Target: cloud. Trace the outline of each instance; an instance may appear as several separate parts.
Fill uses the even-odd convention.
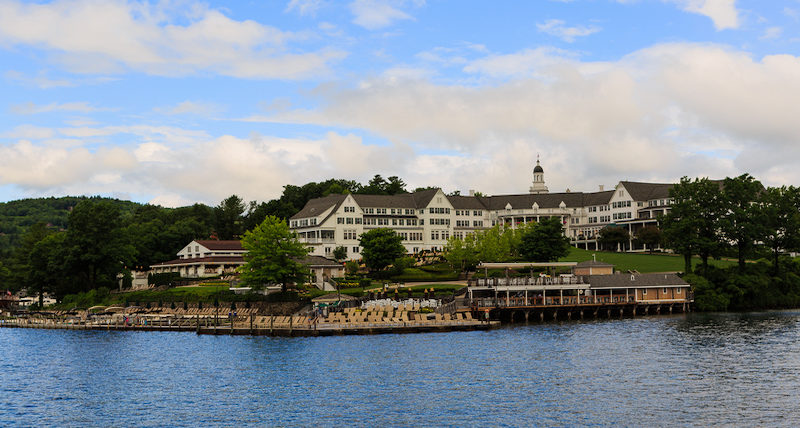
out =
[[[566,27],[564,20],[553,19],[545,21],[544,23],[537,23],[536,25],[539,31],[559,38],[566,42],[573,43],[576,37],[584,37],[601,31],[601,28],[596,26],[591,26],[587,27],[583,26]]]
[[[154,111],[162,114],[171,115],[181,115],[185,114],[205,116],[217,113],[224,109],[220,106],[212,103],[188,101],[183,101],[174,106],[168,107],[160,107],[154,108]]]
[[[27,103],[11,106],[10,110],[14,113],[28,115],[55,112],[70,112],[87,113],[101,111],[108,111],[112,109],[107,109],[94,107],[85,102],[57,103],[52,103],[45,105],[38,105],[31,102]]]
[[[31,4],[10,0],[0,3],[0,45],[33,47],[51,52],[56,61],[71,71],[86,73],[118,73],[134,71],[157,75],[176,76],[205,72],[243,78],[282,79],[300,79],[327,73],[329,63],[343,58],[345,53],[332,49],[322,49],[315,52],[293,53],[287,45],[300,36],[249,20],[239,21],[229,18],[219,11],[199,4],[173,5],[169,2],[155,4],[134,2],[97,2],[89,0],[59,0],[46,4]]]
[[[302,16],[315,15],[317,11],[321,8],[323,4],[323,0],[290,0],[285,10],[287,12],[296,12]]]
[[[534,49],[526,49],[517,53],[499,55],[493,54],[471,61],[463,68],[466,73],[475,73],[493,77],[536,77],[543,70],[563,62],[565,58],[575,56],[567,51],[549,47],[541,47]]]
[[[17,125],[13,130],[3,133],[1,136],[2,138],[15,139],[34,140],[51,138],[55,135],[55,131],[52,128],[40,127],[27,124]]]
[[[703,15],[709,17],[713,22],[716,30],[732,29],[736,29],[740,27],[739,14],[736,5],[736,0],[667,0],[676,4],[683,10],[692,13]]]
[[[524,191],[522,183],[509,184],[504,162],[529,164],[512,173],[524,181],[538,151],[547,161],[551,189],[593,189],[600,179],[609,184],[621,179],[672,181],[683,175],[721,177],[749,172],[777,185],[769,172],[792,164],[800,168],[799,156],[777,155],[799,151],[794,148],[800,136],[793,108],[800,96],[800,58],[790,55],[771,55],[758,58],[730,47],[706,44],[675,43],[651,46],[613,62],[590,62],[560,51],[526,50],[506,55],[491,54],[467,64],[464,70],[488,78],[479,86],[439,84],[423,76],[380,76],[352,84],[328,85],[318,91],[320,107],[314,110],[289,110],[244,120],[317,125],[355,130],[408,147],[417,166],[408,168],[402,177],[422,177],[417,170],[424,153],[437,153],[438,157],[424,157],[448,165],[482,165],[459,178],[442,166],[429,174],[441,177],[440,185],[482,183],[485,192]],[[792,182],[800,182],[799,171]]]
[[[349,4],[350,11],[354,16],[353,23],[369,30],[375,30],[387,27],[393,24],[395,21],[413,19],[411,16],[399,9],[407,2],[403,1],[378,0],[355,0]]]
[[[781,37],[783,31],[781,27],[770,27],[765,29],[764,33],[758,38],[761,40],[770,40],[777,39]]]
[[[59,87],[69,87],[76,86],[76,83],[70,80],[64,79],[51,79],[44,74],[40,74],[35,76],[30,76],[15,70],[8,70],[5,74],[5,78],[10,80],[15,81],[27,86],[33,86],[42,89],[47,89]]]

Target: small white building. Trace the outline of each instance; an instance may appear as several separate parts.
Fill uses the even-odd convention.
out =
[[[177,253],[178,258],[170,261],[164,262],[150,266],[151,272],[155,274],[159,273],[174,272],[179,273],[182,278],[203,278],[235,273],[237,268],[244,264],[243,254],[247,251],[243,249],[240,240],[194,240]]]

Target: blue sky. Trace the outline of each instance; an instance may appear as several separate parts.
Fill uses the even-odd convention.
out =
[[[434,185],[449,191],[474,189],[490,194],[526,192],[532,178],[531,170],[539,154],[550,191],[589,191],[624,180],[668,182],[685,175],[718,178],[749,172],[768,185],[800,184],[800,131],[796,103],[800,96],[800,1],[684,0],[538,0],[532,1],[406,0],[198,2],[180,0],[157,2],[0,0],[0,201],[51,195],[99,194],[171,206],[200,202],[215,204],[232,193],[259,202],[280,196],[283,186],[340,177],[364,182],[375,174],[402,176],[411,188]]]

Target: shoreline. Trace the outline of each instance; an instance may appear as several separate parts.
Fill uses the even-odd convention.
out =
[[[306,323],[288,327],[284,325],[272,328],[262,325],[240,326],[227,324],[211,325],[203,325],[197,318],[195,324],[174,325],[152,324],[146,325],[126,324],[105,324],[57,322],[45,319],[39,320],[45,322],[33,322],[29,319],[20,318],[0,320],[0,328],[22,328],[64,330],[123,331],[159,331],[194,332],[199,335],[238,335],[261,336],[301,337],[316,336],[357,335],[390,334],[425,333],[439,332],[487,330],[501,326],[501,321],[436,321],[424,323],[405,322],[401,323],[371,323],[363,325],[351,326]]]

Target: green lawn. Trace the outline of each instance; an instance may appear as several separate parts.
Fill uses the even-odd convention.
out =
[[[570,251],[569,255],[560,259],[560,261],[573,261],[578,262],[592,260],[592,254],[596,255],[596,261],[608,263],[615,265],[615,270],[624,272],[630,270],[636,270],[643,273],[684,271],[684,261],[682,256],[670,254],[655,254],[621,253],[598,251],[590,251],[579,249],[572,247]],[[711,259],[709,263],[716,266],[724,267],[735,265],[736,261],[720,260],[715,260]],[[700,263],[700,259],[696,257],[692,259],[694,267]]]
[[[140,301],[156,301],[160,300],[164,302],[195,302],[202,301],[206,302],[213,301],[214,296],[224,293],[230,293],[228,285],[214,285],[210,286],[176,287],[160,291],[152,290],[143,290],[119,294],[119,300],[123,300],[127,299],[129,302]]]

